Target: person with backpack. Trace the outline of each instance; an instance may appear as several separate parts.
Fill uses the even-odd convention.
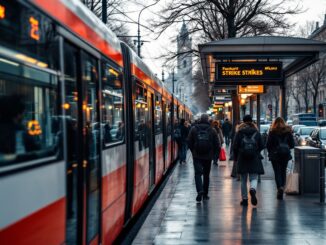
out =
[[[195,173],[195,179],[197,194],[196,201],[201,203],[202,199],[207,200],[209,199],[208,193],[209,185],[209,176],[211,168],[211,164],[214,154],[219,151],[221,146],[217,133],[214,128],[212,128],[208,120],[208,114],[202,114],[200,121],[191,128],[188,138],[188,146],[192,153]],[[202,174],[203,176],[203,182],[202,179]]]
[[[219,141],[221,145],[222,146],[224,142],[223,138],[223,134],[221,129],[221,125],[219,121],[215,120],[212,122],[212,126],[216,131],[218,135]],[[218,166],[218,162],[220,153],[220,151],[216,151],[216,153],[214,155],[213,164]]]
[[[234,153],[234,160],[237,161],[237,171],[241,178],[241,189],[242,201],[239,203],[243,206],[248,206],[248,197],[247,180],[249,174],[250,187],[251,205],[257,205],[258,201],[256,195],[257,186],[258,180],[258,174],[264,174],[264,170],[261,159],[262,157],[260,153],[264,146],[263,145],[262,139],[256,125],[254,124],[250,115],[245,115],[243,119],[243,123],[239,125],[238,130],[235,136],[233,149]]]
[[[282,200],[283,196],[284,189],[286,182],[286,172],[288,161],[292,159],[291,153],[291,149],[293,149],[295,144],[292,134],[291,127],[287,126],[283,118],[279,117],[276,118],[271,127],[267,140],[266,146],[268,151],[269,159],[271,160],[274,172],[277,189],[277,199]]]
[[[181,118],[180,123],[176,129],[174,135],[176,142],[177,140],[178,148],[178,156],[180,163],[180,164],[185,163],[186,163],[187,147],[187,139],[189,132],[189,127],[186,127],[185,123],[185,119]]]

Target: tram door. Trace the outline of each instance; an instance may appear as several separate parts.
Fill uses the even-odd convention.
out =
[[[83,53],[72,45],[65,43],[64,48],[64,66],[65,90],[64,103],[63,107],[65,111],[64,117],[66,130],[67,168],[66,195],[67,210],[66,215],[66,244],[88,244],[98,239],[99,235],[100,201],[100,193],[99,189],[100,177],[100,131],[97,94],[98,86],[98,68],[97,61],[89,55]]]
[[[148,91],[147,99],[148,101],[148,107],[147,116],[148,114],[147,123],[147,127],[148,133],[147,138],[148,136],[149,150],[149,192],[153,189],[155,182],[155,146],[154,121],[153,123],[154,111],[153,104],[154,97],[152,93]]]

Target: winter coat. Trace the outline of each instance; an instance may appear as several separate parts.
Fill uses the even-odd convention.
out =
[[[215,152],[219,152],[221,145],[218,139],[218,136],[216,130],[210,126],[209,122],[204,122],[202,121],[192,127],[189,133],[188,138],[188,146],[192,153],[194,159],[209,160],[211,161],[213,159]],[[198,131],[197,126],[201,129],[206,129],[210,128],[209,133],[209,134],[211,141],[211,149],[209,153],[202,155],[204,154],[199,154],[196,152],[195,145],[197,139],[197,135]]]
[[[214,126],[214,128],[216,131],[217,132],[220,143],[221,147],[222,146],[224,142],[223,135],[221,128],[220,128],[216,126]]]
[[[181,124],[183,125],[180,124],[178,127],[180,128],[181,133],[181,137],[178,141],[178,144],[185,143],[186,143],[188,137],[189,131],[189,127],[188,129],[185,125]]]
[[[260,154],[261,150],[264,148],[261,136],[255,124],[251,123],[242,123],[239,127],[234,139],[234,144],[233,148],[234,154],[234,160],[237,161],[238,169],[237,167],[237,172],[240,174],[252,173],[259,174],[264,174],[264,169],[262,163],[262,157]],[[255,139],[257,146],[257,152],[256,156],[252,159],[248,160],[243,157],[240,149],[242,140],[245,136],[251,137],[256,132]]]
[[[224,122],[222,126],[222,130],[224,135],[229,135],[231,133],[232,129],[232,125],[229,121],[225,121],[227,122]]]
[[[275,128],[270,130],[267,140],[266,146],[269,154],[269,158],[270,160],[275,159],[275,155],[277,155],[277,146],[278,148],[280,142],[284,142],[287,143],[290,149],[293,149],[295,144],[293,137],[292,132],[290,127],[286,126],[287,127],[279,128]],[[292,159],[291,153],[289,153],[289,155],[287,159],[280,159],[281,161],[284,160],[284,162],[287,162]]]

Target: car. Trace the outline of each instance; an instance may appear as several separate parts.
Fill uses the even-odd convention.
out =
[[[306,141],[307,143],[305,144],[314,147],[320,148],[325,151],[326,151],[326,127],[319,127],[321,128],[316,128],[316,129],[312,131],[309,137],[307,137]]]
[[[294,125],[293,124],[293,120],[287,120],[286,123],[290,126]]]
[[[310,136],[311,132],[315,129],[317,128],[315,127],[310,127],[304,126],[306,127],[300,127],[295,134],[295,142],[297,145],[304,146],[307,144],[306,139],[306,138]]]
[[[326,126],[326,120],[322,119],[324,120],[318,120],[318,124],[321,128],[322,127]]]

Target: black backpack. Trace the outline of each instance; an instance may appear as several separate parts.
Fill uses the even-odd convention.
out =
[[[241,141],[240,148],[241,153],[242,157],[249,160],[255,158],[257,155],[257,145],[255,137],[257,133],[256,131],[255,133],[250,136],[251,135],[245,134]]]
[[[210,152],[212,147],[212,143],[210,135],[210,131],[211,129],[210,127],[204,128],[203,128],[196,126],[197,132],[195,143],[195,149],[196,153],[202,155],[211,153]]]
[[[289,157],[291,153],[290,150],[290,148],[287,142],[287,137],[284,137],[282,140],[281,137],[278,137],[278,143],[279,143],[277,147],[276,146],[276,150],[275,154],[279,160],[289,160]]]

